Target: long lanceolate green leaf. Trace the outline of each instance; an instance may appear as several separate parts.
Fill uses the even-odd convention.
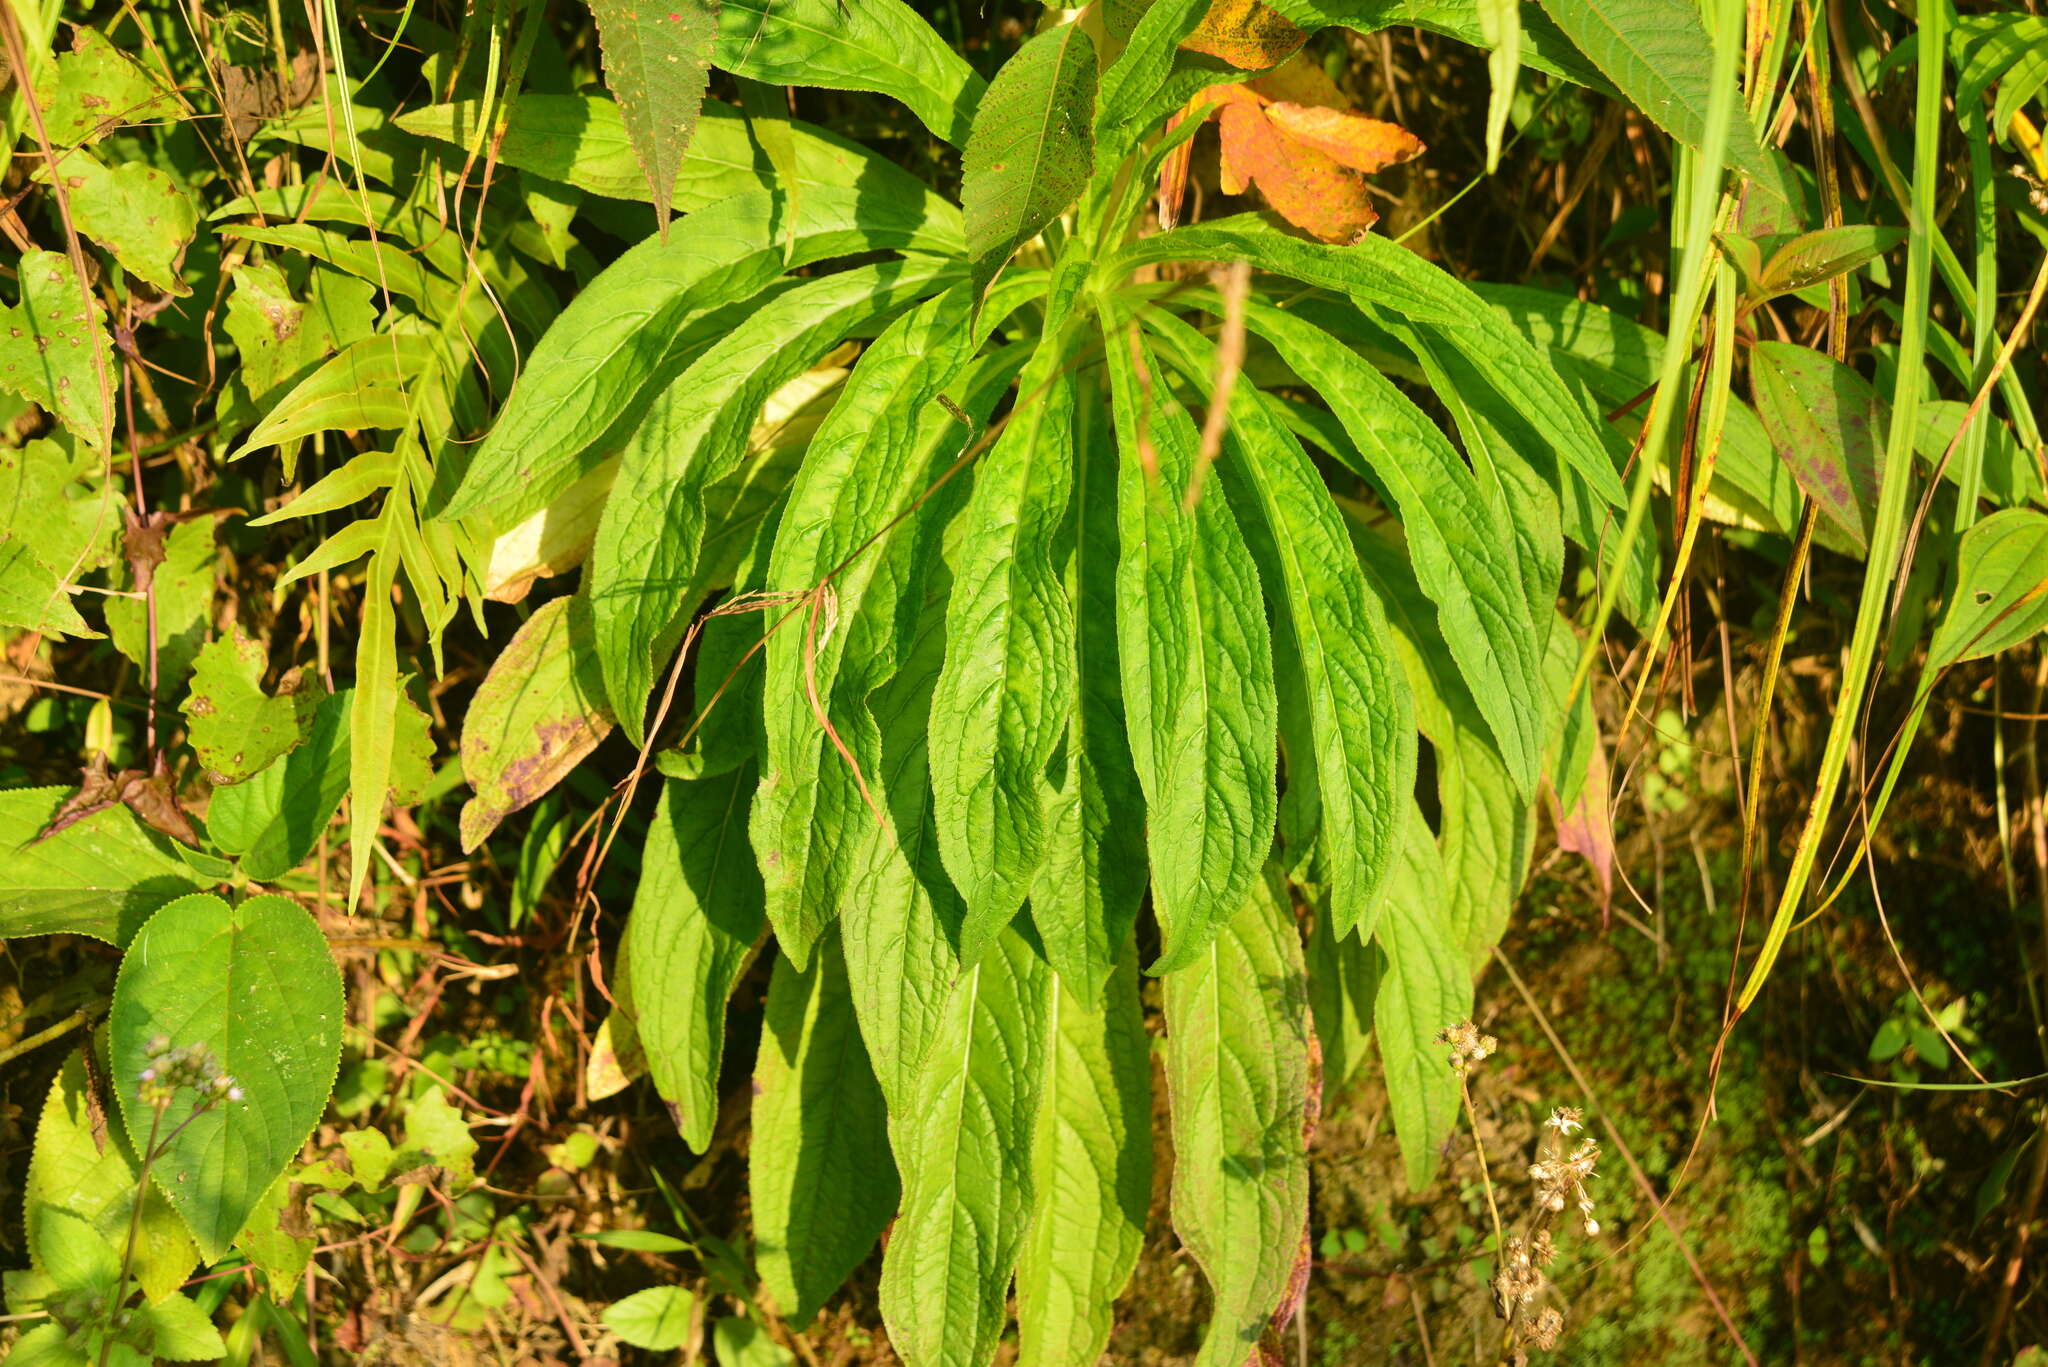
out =
[[[1457,1117],[1460,1092],[1436,1042],[1437,1034],[1471,1015],[1474,980],[1453,923],[1442,857],[1433,834],[1412,799],[1407,804],[1400,859],[1376,937],[1386,959],[1374,1006],[1374,1032],[1385,1075],[1390,1112],[1403,1155],[1410,1191],[1421,1192],[1434,1175],[1443,1141]]]
[[[958,222],[936,197],[864,196],[852,189],[808,186],[798,206],[794,257],[785,259],[784,209],[766,189],[738,195],[680,220],[665,242],[652,237],[625,253],[578,294],[537,344],[498,421],[476,451],[441,516],[479,518],[502,529],[542,507],[615,449],[637,424],[648,394],[674,376],[682,359],[729,331],[737,319],[719,309],[753,297],[789,268],[862,251],[915,247],[942,254],[959,250]]]
[[[1247,324],[1269,340],[1292,370],[1321,396],[1341,422],[1364,466],[1358,472],[1388,494],[1399,514],[1419,581],[1435,603],[1444,637],[1524,790],[1534,792],[1546,734],[1540,679],[1540,642],[1521,579],[1511,528],[1502,524],[1473,475],[1445,437],[1381,374],[1325,332],[1262,303],[1246,307]]]
[[[967,907],[961,934],[962,958],[970,964],[1021,905],[1045,855],[1047,838],[1045,774],[1064,732],[1074,693],[1073,610],[1059,571],[1058,546],[1072,490],[1075,383],[1063,370],[1064,350],[1057,334],[1046,336],[1020,378],[1020,397],[999,440],[978,465],[948,611],[946,665],[939,677],[931,711],[930,764],[941,853]]]
[[[1151,1184],[1150,1053],[1139,996],[1135,956],[1126,945],[1122,961],[1097,990],[1058,979],[1046,1015],[1046,1078],[1038,1112],[1033,1153],[1035,1201],[1030,1232],[1018,1262],[1016,1283],[1020,1367],[1054,1367],[1098,1361],[1109,1336],[1113,1303],[1134,1268],[1143,1238]]]
[[[1696,150],[1705,146],[1714,88],[1713,51],[1716,40],[1702,22],[1699,9],[1687,0],[1542,0],[1545,11],[1616,87],[1667,133]],[[1730,130],[1727,161],[1732,167],[1754,176],[1768,175],[1763,151],[1747,121],[1740,120]],[[1718,41],[1735,41],[1725,34]]]
[[[727,998],[754,950],[763,926],[761,883],[746,836],[746,813],[756,780],[752,765],[746,764],[727,773],[697,781],[668,780],[657,805],[642,856],[642,872],[621,949],[642,989],[631,994],[632,1015],[656,1088],[671,1105],[683,1139],[700,1153],[707,1149],[716,1120]]]
[[[695,604],[681,600],[696,571],[706,523],[705,491],[737,469],[748,448],[749,434],[767,398],[854,330],[909,306],[958,269],[924,260],[887,262],[796,285],[761,307],[746,323],[714,344],[658,395],[621,456],[617,479],[600,521],[586,578],[596,647],[614,712],[629,739],[639,744],[657,666],[678,638]]]
[[[965,912],[940,860],[927,762],[928,725],[933,688],[944,658],[944,594],[950,583],[934,574],[916,639],[900,672],[870,696],[869,708],[879,739],[879,756],[875,768],[888,820],[870,828],[854,858],[842,912],[840,942],[847,961],[855,1007],[872,1064],[892,1115],[906,1115],[922,1104],[916,1085],[925,1055],[939,1028],[951,989],[962,968],[955,947]]]
[[[928,537],[945,499],[918,503],[973,435],[937,400],[942,394],[971,415],[976,409],[974,372],[962,375],[976,344],[969,291],[963,284],[924,304],[894,323],[866,352],[810,448],[783,515],[770,567],[769,588],[797,597],[769,641],[765,651],[763,776],[750,831],[766,882],[768,914],[784,951],[803,963],[819,930],[836,915],[848,861],[871,794],[866,775],[852,773],[845,757],[864,752],[838,729],[867,726],[865,696],[894,673],[910,645],[904,605],[921,602],[926,561],[920,539]]]
[[[721,69],[770,84],[875,91],[902,101],[936,135],[959,147],[966,145],[972,114],[986,87],[979,75],[939,37],[928,22],[902,0],[726,0],[721,11],[714,61]]]
[[[1032,1160],[1035,1120],[1046,1068],[1046,1023],[1054,976],[1031,942],[1015,926],[998,935],[988,953],[955,984],[919,1076],[914,1106],[890,1121],[890,1136],[903,1182],[903,1203],[885,1256],[880,1287],[881,1304],[892,1345],[908,1367],[981,1367],[991,1358],[1004,1321],[1007,1290],[1030,1219],[1034,1192]]]
[[[709,52],[718,27],[718,0],[664,0],[650,4],[637,0],[591,0],[590,6],[598,26],[607,85],[616,96],[628,134],[649,181],[658,224],[666,236],[672,194],[706,91]]]
[[[807,1321],[869,1252],[895,1209],[898,1186],[890,1155],[881,1094],[863,1048],[849,993],[847,967],[833,940],[825,940],[804,972],[778,958],[769,992],[756,1071],[749,1170],[758,1271],[782,1313],[798,1325]]]
[[[1103,323],[1120,455],[1117,501],[1122,558],[1117,572],[1119,655],[1132,757],[1146,798],[1148,849],[1164,953],[1152,972],[1170,972],[1195,962],[1218,927],[1242,906],[1270,849],[1275,824],[1278,708],[1270,642],[1257,570],[1226,500],[1205,496],[1190,513],[1182,505],[1198,452],[1194,423],[1169,394],[1149,354],[1133,355],[1134,333],[1106,306]]]
[[[1283,583],[1273,586],[1285,609],[1305,691],[1333,923],[1339,935],[1371,933],[1381,887],[1393,867],[1399,837],[1400,797],[1414,787],[1416,752],[1412,706],[1393,655],[1386,620],[1363,580],[1341,516],[1309,459],[1273,414],[1264,396],[1246,384],[1233,396],[1230,476],[1243,482],[1265,525]],[[1154,309],[1145,318],[1195,378],[1212,374],[1210,350],[1196,332],[1172,316]]]
[[[1308,1194],[1305,1130],[1314,1104],[1302,950],[1284,887],[1273,874],[1262,878],[1187,970],[1165,978],[1166,1062],[1175,1159],[1172,1200],[1173,1225],[1212,1285],[1215,1307],[1196,1367],[1243,1367],[1253,1356],[1286,1292],[1290,1271],[1305,1248]]]
[[[1540,440],[1555,449],[1597,500],[1614,507],[1623,502],[1620,480],[1598,434],[1547,361],[1472,290],[1440,268],[1392,242],[1369,235],[1342,249],[1304,242],[1280,234],[1258,220],[1230,218],[1138,240],[1124,248],[1106,267],[1119,274],[1142,265],[1173,260],[1246,261],[1255,267],[1349,295],[1367,314],[1392,314],[1432,333],[1467,359],[1485,385],[1498,393],[1501,402],[1521,412]]]
[[[1126,737],[1117,648],[1117,452],[1099,380],[1085,377],[1076,436],[1074,527],[1069,575],[1075,607],[1073,708],[1066,724],[1065,765],[1053,780],[1048,812],[1047,854],[1031,893],[1031,913],[1050,962],[1064,981],[1091,992],[1110,974],[1136,919],[1147,883],[1143,824],[1130,818],[1144,803]]]

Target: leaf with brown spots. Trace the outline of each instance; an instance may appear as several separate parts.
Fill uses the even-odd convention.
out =
[[[476,849],[505,817],[537,800],[565,777],[611,730],[615,720],[604,702],[603,682],[582,599],[558,598],[540,607],[512,638],[471,701],[463,727],[461,747],[463,774],[477,793],[461,812],[460,829],[464,852]]]
[[[1270,68],[1300,50],[1309,34],[1260,0],[1214,0],[1207,14],[1181,46],[1185,49],[1212,56],[1244,70]]]
[[[101,376],[113,376],[110,345],[97,299],[89,307],[66,255],[34,250],[21,255],[18,265],[19,302],[16,308],[0,310],[0,388],[14,390],[53,414],[63,425],[97,451],[106,450],[106,408],[102,405]]]
[[[36,81],[36,95],[50,140],[58,147],[72,147],[96,142],[121,125],[177,119],[181,113],[175,98],[157,77],[117,48],[111,40],[92,27],[81,25],[75,32],[72,51],[59,54],[53,62],[44,67]]]
[[[198,210],[191,196],[170,175],[139,162],[125,161],[107,167],[90,153],[82,150],[67,155],[58,165],[69,189],[71,212],[79,230],[109,251],[123,268],[164,295],[185,296],[191,292],[180,278],[184,255],[198,228]]]
[[[648,177],[658,223],[665,241],[673,191],[703,103],[719,10],[718,0],[589,0],[598,26],[607,84],[615,96],[637,159]]]
[[[298,745],[309,731],[321,692],[316,684],[302,684],[297,670],[287,671],[276,696],[264,694],[260,683],[267,663],[263,644],[244,637],[236,627],[229,634],[201,648],[195,659],[191,693],[183,706],[191,743],[216,787],[246,780]]]

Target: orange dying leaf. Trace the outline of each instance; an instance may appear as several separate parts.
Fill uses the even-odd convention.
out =
[[[1222,187],[1226,193],[1240,193],[1254,183],[1274,209],[1290,222],[1327,242],[1351,242],[1378,220],[1362,177],[1319,152],[1292,142],[1261,110],[1233,103],[1221,115]]]
[[[1259,0],[1215,0],[1192,34],[1181,44],[1184,49],[1212,56],[1244,70],[1271,67],[1302,47],[1308,34]]]
[[[1419,155],[1425,146],[1415,135],[1398,125],[1340,109],[1276,102],[1265,109],[1266,118],[1296,145],[1319,152],[1343,166],[1368,174]]]
[[[1284,219],[1327,242],[1349,243],[1378,220],[1363,175],[1421,154],[1425,144],[1401,126],[1369,118],[1354,109],[1319,65],[1299,56],[1247,83],[1212,86],[1196,96],[1182,116],[1204,105],[1218,106],[1221,135],[1221,189],[1239,195],[1253,184]],[[1161,180],[1162,223],[1170,223],[1177,214],[1187,175],[1187,145],[1183,145],[1169,161]]]

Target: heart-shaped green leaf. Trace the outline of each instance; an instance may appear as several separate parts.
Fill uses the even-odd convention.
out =
[[[177,899],[159,910],[137,936],[123,962],[111,1009],[112,1083],[131,1132],[143,1147],[161,1147],[150,1171],[194,1234],[208,1261],[220,1258],[271,1185],[295,1155],[325,1107],[338,1064],[344,1003],[340,976],[317,924],[301,907],[279,895],[256,896],[232,908],[216,896],[201,894]],[[201,1049],[232,1085],[218,1090],[176,1075],[204,1071],[166,1062],[177,1051]]]

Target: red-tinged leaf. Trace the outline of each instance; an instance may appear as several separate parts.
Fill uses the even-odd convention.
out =
[[[1263,112],[1236,102],[1224,108],[1221,118],[1222,150],[1222,189],[1234,195],[1255,184],[1275,210],[1291,223],[1327,242],[1350,242],[1378,220],[1361,177],[1321,153],[1292,143]]]
[[[1214,0],[1207,14],[1182,45],[1184,49],[1212,56],[1246,71],[1273,66],[1300,49],[1309,35],[1275,10],[1257,0]]]
[[[589,0],[598,27],[607,85],[618,100],[621,116],[640,165],[649,178],[657,220],[665,237],[675,183],[693,134],[707,84],[711,48],[717,33],[718,0]]]
[[[1601,888],[1601,905],[1604,914],[1611,900],[1616,850],[1608,790],[1609,774],[1603,743],[1595,736],[1588,759],[1586,778],[1569,813],[1558,809],[1553,795],[1552,812],[1559,849],[1583,856],[1592,866]]]
[[[1425,149],[1424,142],[1399,125],[1338,109],[1277,101],[1266,108],[1267,119],[1286,137],[1303,148],[1321,153],[1340,165],[1362,173],[1371,173],[1420,155]]]
[[[1883,471],[1885,435],[1889,426],[1889,405],[1858,372],[1812,349],[1787,343],[1759,342],[1751,353],[1751,379],[1758,414],[1801,488],[1819,503],[1823,513],[1860,553],[1867,549]]]

